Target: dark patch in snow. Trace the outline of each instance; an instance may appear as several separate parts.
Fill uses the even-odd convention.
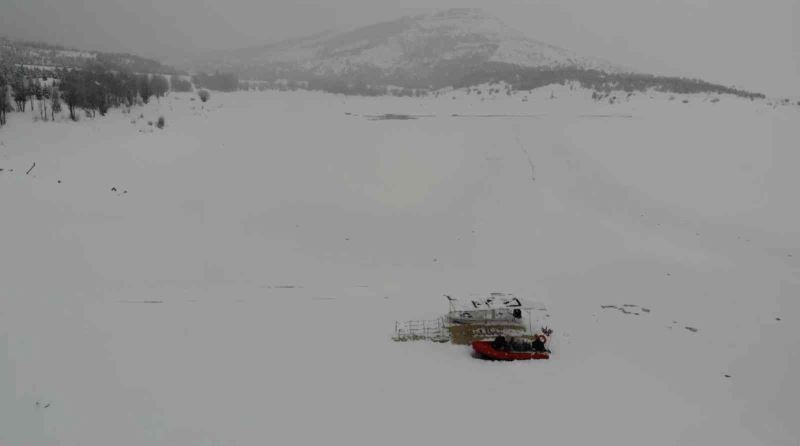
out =
[[[387,113],[389,114],[375,115],[366,115],[367,120],[410,120],[428,117],[434,117],[434,115],[417,115],[399,114]]]
[[[649,313],[650,311],[649,309],[645,309],[633,304],[623,304],[622,306],[612,305],[601,305],[601,309],[612,309],[617,310],[624,314],[629,315],[634,315],[638,316],[642,314],[634,309],[639,308],[644,312]]]
[[[579,117],[584,118],[633,118],[633,115],[629,114],[585,114],[583,115],[579,115]]]
[[[694,327],[688,326],[683,327],[687,330],[692,332],[695,333],[699,331],[699,329]]]
[[[477,118],[539,118],[543,115],[527,114],[470,114],[466,115],[462,114],[451,114],[451,117]]]

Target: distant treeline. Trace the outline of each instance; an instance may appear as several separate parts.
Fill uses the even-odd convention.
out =
[[[213,74],[200,73],[192,77],[194,83],[197,88],[203,88],[213,90],[227,92],[239,90],[239,79],[234,73],[223,73],[217,72]]]
[[[170,79],[170,87],[171,91],[176,92],[189,92],[193,91],[193,86],[191,81],[176,75],[172,75]]]
[[[480,68],[465,76],[453,86],[458,87],[467,87],[489,82],[504,82],[517,90],[530,90],[549,85],[576,82],[588,89],[603,93],[614,91],[639,92],[650,90],[680,94],[705,93],[729,94],[751,99],[766,97],[761,94],[715,84],[700,80],[678,77],[670,77],[631,73],[608,73],[596,70],[589,70],[570,67],[551,69],[522,67],[501,63],[487,63]]]
[[[185,76],[174,74],[168,77],[161,74],[142,74],[99,62],[87,64],[80,68],[59,68],[12,64],[0,58],[0,125],[5,125],[7,113],[38,109],[41,120],[53,119],[63,109],[68,110],[70,119],[77,120],[81,117],[78,112],[82,110],[88,118],[106,114],[110,108],[123,107],[127,108],[148,103],[153,97],[160,98],[170,92],[192,92],[195,88],[222,91],[235,91],[241,88],[237,76],[229,73],[199,74],[193,77],[194,83]],[[208,91],[199,90],[202,102],[209,99]]]
[[[175,70],[156,61],[128,54],[80,51],[59,46],[33,42],[17,42],[0,37],[0,125],[4,125],[9,112],[37,111],[42,120],[52,119],[65,108],[73,120],[79,120],[79,111],[83,110],[87,116],[105,115],[111,107],[130,107],[147,103],[152,97],[161,98],[169,91],[193,91],[193,84]]]
[[[704,93],[729,94],[747,98],[764,98],[763,94],[746,91],[695,79],[631,73],[611,73],[574,67],[550,68],[534,68],[505,63],[487,61],[476,56],[441,61],[419,70],[395,70],[388,73],[374,67],[357,67],[343,73],[319,75],[292,64],[276,64],[259,67],[245,67],[240,70],[247,78],[265,82],[274,83],[282,79],[288,79],[309,89],[344,94],[370,96],[386,94],[414,94],[418,91],[434,91],[448,87],[467,88],[482,84],[503,82],[511,86],[511,90],[532,90],[546,85],[576,83],[600,93],[615,91],[624,91],[628,92],[652,90],[679,94]]]
[[[148,103],[152,97],[161,98],[169,91],[169,82],[166,77],[159,75],[139,75],[123,72],[113,72],[95,68],[95,69],[69,71],[59,82],[58,87],[69,110],[71,119],[76,120],[76,109],[83,109],[87,114],[94,116],[97,111],[104,116],[111,107],[130,106]]]
[[[63,105],[69,112],[70,119],[79,120],[78,110],[83,110],[88,117],[94,117],[98,113],[102,116],[106,114],[110,108],[123,107],[127,108],[148,103],[154,97],[158,99],[166,95],[170,91],[193,91],[192,82],[175,75],[168,78],[159,74],[136,74],[130,71],[112,70],[101,64],[95,64],[79,69],[56,69],[46,70],[21,66],[11,67],[0,63],[0,125],[5,125],[8,112],[35,111],[38,106],[39,118],[55,120],[55,115],[61,112]]]
[[[273,81],[240,81],[237,89],[245,91],[252,90],[263,91],[268,90],[291,91],[302,90],[319,91],[337,94],[360,96],[383,96],[387,95],[396,96],[422,96],[428,93],[429,89],[423,89],[403,88],[383,86],[374,86],[359,82],[350,82],[339,79],[313,79],[310,81],[304,81],[286,80],[285,79]]]

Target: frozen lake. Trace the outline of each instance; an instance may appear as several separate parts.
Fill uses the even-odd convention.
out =
[[[105,119],[44,123],[13,113],[0,136],[0,443],[12,445],[469,444],[532,441],[553,444],[797,444],[800,364],[800,209],[796,201],[800,110],[724,96],[717,104],[702,96],[636,95],[613,105],[591,101],[589,92],[550,86],[527,94],[501,95],[449,93],[427,98],[356,98],[307,92],[215,93],[206,105],[179,93],[128,114],[113,109]],[[435,318],[448,309],[443,294],[508,291],[545,302],[550,309],[554,356],[549,362],[494,363],[477,361],[464,346],[390,341],[395,320]],[[147,125],[161,116],[167,119],[164,131]],[[617,308],[650,309],[628,315]]]

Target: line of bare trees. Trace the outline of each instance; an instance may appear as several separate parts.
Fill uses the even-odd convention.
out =
[[[110,108],[123,107],[130,107],[147,103],[154,97],[158,100],[170,91],[170,82],[166,77],[159,75],[136,74],[128,72],[109,70],[99,64],[82,69],[58,69],[48,73],[49,77],[37,72],[35,74],[21,67],[12,72],[6,67],[0,67],[0,125],[5,125],[9,111],[25,112],[29,108],[32,112],[38,103],[39,117],[43,120],[55,120],[55,115],[61,112],[63,104],[68,108],[70,119],[79,120],[78,110],[83,110],[88,117],[95,117],[98,112],[102,116],[106,114]],[[178,77],[173,75],[173,81],[180,90],[192,90],[191,82],[188,86]]]
[[[129,107],[148,103],[153,96],[159,99],[167,94],[169,90],[169,82],[164,76],[156,75],[151,76],[120,72],[113,72],[95,68],[84,70],[74,70],[67,72],[59,82],[59,86],[63,94],[63,99],[69,110],[71,120],[77,120],[76,109],[83,109],[87,115],[93,117],[99,112],[101,116],[105,115],[111,107]]]

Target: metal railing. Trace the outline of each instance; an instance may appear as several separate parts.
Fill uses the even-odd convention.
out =
[[[450,336],[447,325],[442,317],[434,320],[421,320],[399,321],[395,321],[395,331],[393,339],[397,341],[422,340],[430,340],[440,342],[444,342],[449,340]]]

